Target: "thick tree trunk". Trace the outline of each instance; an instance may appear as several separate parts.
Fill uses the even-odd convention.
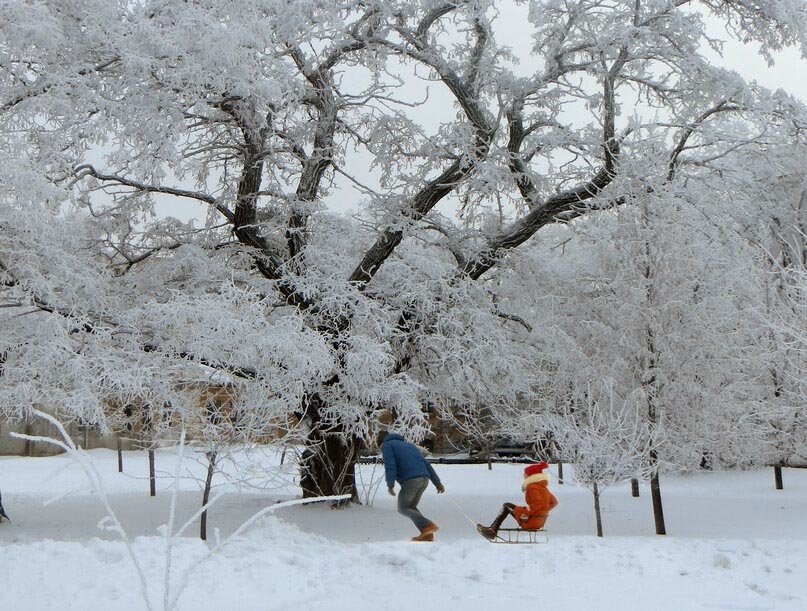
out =
[[[559,460],[557,463],[558,473],[558,484],[563,484],[563,478],[564,480],[563,471],[563,462]]]
[[[123,472],[123,466],[122,443],[119,437],[117,440],[117,450],[118,468],[118,472],[121,473]]]
[[[603,537],[603,533],[601,513],[600,504],[600,496],[598,486],[595,481],[593,488],[594,504],[596,524],[597,534],[598,537]]]
[[[317,395],[308,398],[305,412],[310,419],[311,427],[306,443],[306,448],[301,458],[301,478],[300,482],[304,498],[349,494],[353,502],[360,502],[356,485],[356,466],[363,445],[362,440],[353,435],[345,434],[343,424],[337,420],[325,422],[320,417],[323,406],[321,398]],[[346,505],[346,501],[337,505]]]
[[[209,501],[213,474],[215,470],[216,452],[207,452],[206,456],[208,459],[208,467],[204,490],[203,493],[202,506],[204,507]],[[200,526],[200,537],[203,541],[207,539],[207,508],[201,513]]]
[[[631,491],[632,497],[637,497],[637,499],[640,495],[639,485],[639,481],[638,478],[631,478]]]
[[[336,434],[320,435],[313,431],[309,436],[301,462],[301,485],[304,498],[349,494],[354,502],[359,501],[355,471],[357,462],[362,445],[360,440],[354,437],[345,438]]]
[[[775,486],[776,490],[783,490],[783,486],[782,469],[781,465],[774,465]]]

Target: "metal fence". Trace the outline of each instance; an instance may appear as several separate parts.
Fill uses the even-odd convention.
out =
[[[483,457],[459,457],[427,456],[426,459],[429,463],[436,464],[486,464],[490,463],[513,464],[529,464],[537,462],[538,459],[530,457],[508,457],[504,458],[498,457],[491,457],[490,459]],[[379,456],[366,456],[359,459],[359,464],[383,464],[383,459]]]

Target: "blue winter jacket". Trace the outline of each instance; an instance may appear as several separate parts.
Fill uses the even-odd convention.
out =
[[[396,480],[400,483],[410,479],[421,477],[429,477],[435,486],[440,485],[440,480],[432,466],[425,460],[416,446],[406,441],[398,434],[391,433],[386,435],[382,443],[382,455],[384,463],[387,486],[392,488]]]

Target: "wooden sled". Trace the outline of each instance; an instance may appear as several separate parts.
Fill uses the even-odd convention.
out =
[[[502,544],[536,544],[548,542],[548,532],[544,529],[501,528],[500,527],[496,537],[490,542]]]

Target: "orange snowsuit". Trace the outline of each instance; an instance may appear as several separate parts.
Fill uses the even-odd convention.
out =
[[[526,506],[516,506],[513,510],[514,517],[522,529],[541,529],[544,525],[549,512],[559,503],[556,498],[548,489],[549,475],[538,473],[525,478],[521,488],[525,493]]]

